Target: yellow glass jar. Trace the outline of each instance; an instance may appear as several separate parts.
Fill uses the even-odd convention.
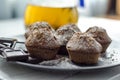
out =
[[[24,17],[25,24],[26,28],[28,28],[30,24],[31,24],[38,21],[45,21],[49,23],[54,29],[56,29],[65,24],[70,23],[77,23],[78,19],[78,13],[76,5],[77,1],[75,0],[44,0],[44,2],[40,2],[40,0],[31,0],[34,2],[31,2],[27,5]],[[69,3],[70,1],[70,5]]]

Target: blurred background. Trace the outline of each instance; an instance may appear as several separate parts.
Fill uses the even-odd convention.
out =
[[[103,17],[115,19],[120,19],[119,14],[120,16],[120,0],[79,0],[78,3],[78,9],[80,16],[85,16],[90,17],[94,16],[95,17]],[[0,0],[0,20],[9,19],[18,18],[22,18],[24,17],[24,13],[26,6],[30,0]]]

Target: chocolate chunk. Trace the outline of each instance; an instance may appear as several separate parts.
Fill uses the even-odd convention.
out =
[[[7,49],[9,50],[4,50],[4,52],[2,52],[3,57],[8,61],[27,61],[28,59],[29,54],[27,54],[23,51],[21,50],[17,50]]]
[[[12,47],[17,40],[18,39],[8,38],[0,37],[0,44],[4,44],[3,45],[13,48]]]
[[[3,44],[0,44],[0,55],[3,56],[2,54],[4,51],[5,50],[10,50],[10,48]]]
[[[25,53],[29,53],[28,52],[27,50],[24,42],[16,42],[16,44],[14,44],[13,49],[17,50],[15,49],[19,50],[17,49],[22,49]]]
[[[2,44],[0,44],[0,48],[6,48],[6,46]]]

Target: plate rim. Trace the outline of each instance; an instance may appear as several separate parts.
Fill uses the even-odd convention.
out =
[[[38,64],[33,64],[22,62],[17,61],[15,62],[11,62],[14,63],[25,66],[33,68],[41,69],[54,70],[59,70],[63,71],[63,70],[67,71],[76,70],[82,71],[83,70],[91,70],[102,69],[115,67],[120,65],[120,62],[114,63],[107,65],[103,66],[105,65],[101,66],[99,66],[95,67],[97,66],[88,67],[84,67],[70,68],[62,68],[50,66],[46,66]]]

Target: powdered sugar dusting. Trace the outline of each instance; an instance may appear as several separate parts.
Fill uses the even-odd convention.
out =
[[[87,33],[94,37],[98,42],[102,43],[105,42],[103,43],[108,43],[109,42],[110,43],[112,41],[108,35],[105,29],[101,27],[93,26],[95,27],[91,27],[85,32]]]
[[[61,27],[56,31],[55,35],[59,40],[61,44],[62,45],[66,45],[69,40],[73,35],[73,34],[77,32],[81,32],[79,28],[74,24],[69,24],[65,25]]]
[[[46,61],[41,62],[40,65],[49,66],[56,67],[69,69],[67,68],[71,69],[74,68],[78,68],[78,66],[77,65],[73,65],[71,61],[70,62],[69,58],[63,57],[62,58],[54,60]]]
[[[26,41],[26,45],[29,46],[38,46],[42,48],[42,47],[45,48],[57,48],[61,45],[59,45],[59,41],[57,39],[54,35],[54,30],[50,27],[48,23],[44,22],[39,22],[32,24],[32,25],[30,29],[31,32],[30,33]]]
[[[100,53],[102,49],[102,46],[93,38],[85,33],[81,33],[77,32],[79,33],[75,33],[70,40],[67,45],[67,47],[69,50],[80,51],[80,50],[84,51],[88,51],[88,52],[92,50],[92,52],[95,51],[95,53]]]

